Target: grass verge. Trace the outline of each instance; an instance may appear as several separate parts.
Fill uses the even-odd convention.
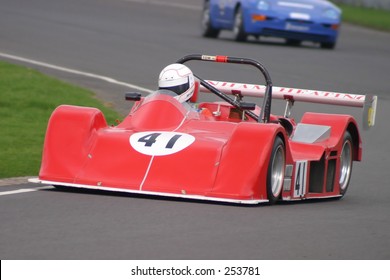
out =
[[[370,8],[360,7],[342,4],[337,3],[337,6],[341,8],[343,13],[342,16],[344,22],[347,22],[362,26],[384,31],[390,31],[390,11]]]
[[[70,84],[46,76],[34,70],[0,61],[0,178],[37,175],[39,170],[44,137],[48,120],[52,112],[58,105],[65,104],[95,107],[103,111],[109,124],[113,124],[115,120],[120,118],[120,115],[113,110],[104,106],[103,103],[95,98],[92,92]]]

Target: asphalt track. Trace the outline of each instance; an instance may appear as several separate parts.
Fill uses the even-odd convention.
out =
[[[0,17],[0,52],[108,77],[149,89],[154,89],[159,71],[166,65],[189,53],[218,54],[252,58],[261,61],[268,69],[275,85],[356,93],[371,93],[379,96],[379,102],[376,127],[363,134],[363,161],[354,165],[352,181],[344,199],[250,207],[191,201],[153,198],[141,196],[83,192],[62,192],[50,188],[38,190],[36,185],[28,183],[0,186],[0,259],[390,259],[390,187],[388,182],[390,149],[388,144],[390,112],[389,108],[390,34],[379,32],[344,24],[338,46],[334,51],[324,50],[310,44],[299,47],[287,47],[278,40],[265,40],[242,43],[233,42],[231,33],[223,32],[219,40],[200,38],[199,25],[201,1],[177,0],[152,1],[100,0],[1,0]],[[128,88],[89,78],[22,62],[46,73],[93,89],[99,97],[112,104],[124,114],[131,104],[123,102],[123,94]],[[245,67],[194,63],[190,66],[203,77],[217,80],[258,82],[258,74]],[[293,110],[298,120],[304,110],[350,113],[360,118],[360,110],[337,107],[297,104]],[[0,56],[4,60],[20,63]],[[275,105],[275,113],[281,113]]]

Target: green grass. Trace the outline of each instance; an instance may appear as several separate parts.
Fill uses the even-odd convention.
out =
[[[104,106],[103,103],[95,98],[92,92],[86,90],[46,76],[34,70],[0,61],[0,178],[37,175],[39,170],[44,137],[48,120],[53,110],[60,104],[67,104],[94,107],[101,109],[105,115],[108,123],[113,124],[115,120],[120,118],[120,115],[113,110]]]
[[[343,21],[367,27],[384,31],[390,31],[390,11],[368,8],[354,6],[341,4],[336,4],[341,8],[343,13],[342,15]]]

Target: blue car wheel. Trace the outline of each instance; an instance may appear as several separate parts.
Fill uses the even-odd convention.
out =
[[[210,14],[210,5],[209,1],[206,1],[203,8],[202,19],[201,24],[202,32],[202,36],[204,37],[213,38],[217,38],[220,32],[220,30],[213,27],[212,27],[211,23]]]
[[[336,44],[335,42],[323,42],[319,45],[321,45],[321,48],[326,49],[334,49]]]
[[[235,41],[237,41],[241,42],[246,41],[248,35],[245,32],[244,26],[244,22],[243,13],[241,7],[238,7],[235,13],[234,24],[233,29],[234,37]]]
[[[293,39],[287,39],[286,42],[287,45],[292,46],[297,46],[301,45],[301,40]]]

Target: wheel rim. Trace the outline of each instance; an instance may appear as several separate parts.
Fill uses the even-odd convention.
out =
[[[341,190],[345,190],[348,185],[349,180],[351,172],[352,164],[352,146],[350,141],[346,141],[343,146],[340,159],[340,179],[339,181]]]
[[[240,12],[237,12],[235,19],[233,33],[236,35],[240,33],[240,31],[242,23],[242,16]]]
[[[280,194],[280,193],[283,183],[284,175],[284,171],[285,159],[283,147],[280,144],[277,149],[274,155],[272,163],[272,169],[271,180],[272,192],[275,198],[276,197]]]
[[[203,31],[204,30],[206,30],[208,26],[209,20],[210,20],[209,13],[208,9],[205,9],[203,13],[202,22]]]

